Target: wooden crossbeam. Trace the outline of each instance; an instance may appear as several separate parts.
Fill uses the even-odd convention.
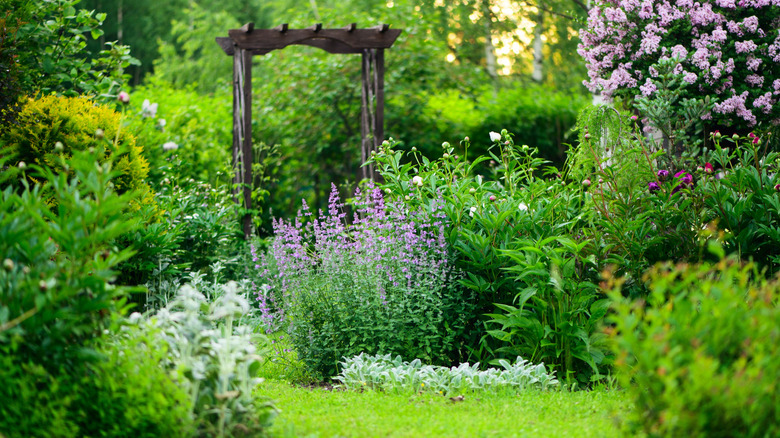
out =
[[[318,23],[308,28],[302,29],[290,29],[284,24],[271,29],[255,29],[246,25],[239,29],[232,29],[227,32],[235,47],[251,51],[270,51],[284,48],[290,45],[302,44],[319,47],[322,43],[307,44],[306,41],[312,39],[327,39],[336,41],[335,45],[341,47],[345,45],[355,50],[347,52],[341,51],[332,53],[359,53],[363,49],[383,49],[391,47],[402,31],[398,29],[392,29],[386,24],[370,28],[359,29],[353,24],[343,28],[333,29],[325,29]]]

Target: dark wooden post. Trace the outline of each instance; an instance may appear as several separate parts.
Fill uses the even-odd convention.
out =
[[[375,99],[375,84],[373,72],[374,58],[374,54],[372,49],[363,49],[362,58],[361,80],[362,84],[361,93],[361,160],[364,164],[370,157],[371,151],[376,150],[375,142],[375,113],[374,109]],[[361,171],[363,179],[373,179],[374,173],[373,166],[364,166]]]
[[[245,210],[242,219],[242,228],[246,239],[251,235],[251,216],[249,212],[251,208],[252,173],[251,167],[253,162],[252,153],[251,103],[252,52],[234,46],[233,52],[233,168],[235,172],[234,179],[234,194],[237,203],[241,204]],[[247,32],[251,32],[251,26],[245,26]]]

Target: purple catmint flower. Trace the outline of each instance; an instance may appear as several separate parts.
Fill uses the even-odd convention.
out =
[[[429,210],[411,210],[403,203],[386,203],[381,190],[370,183],[364,191],[357,190],[353,199],[354,215],[349,225],[336,186],[332,187],[328,212],[304,225],[304,218],[310,215],[305,204],[295,221],[273,220],[274,238],[267,253],[260,255],[257,267],[260,278],[270,286],[258,292],[258,304],[264,312],[274,316],[274,321],[281,321],[285,311],[285,306],[297,291],[307,288],[312,278],[317,278],[318,284],[343,284],[375,292],[378,301],[387,304],[392,295],[417,290],[436,291],[456,278],[445,236],[444,199],[433,200]]]

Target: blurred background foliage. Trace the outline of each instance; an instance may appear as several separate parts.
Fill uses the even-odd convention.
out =
[[[139,136],[151,164],[169,159],[161,147],[167,141],[176,142],[186,176],[211,183],[230,181],[225,173],[230,164],[232,60],[217,47],[214,38],[251,21],[257,29],[288,23],[292,29],[323,22],[323,27],[340,27],[353,22],[363,28],[385,23],[404,31],[386,55],[386,86],[385,133],[406,148],[415,147],[431,159],[440,154],[443,139],[457,146],[468,135],[476,152],[485,152],[490,144],[488,133],[506,128],[516,134],[515,142],[539,147],[542,156],[560,165],[567,144],[577,142],[570,132],[579,110],[591,100],[581,82],[586,73],[575,49],[588,7],[577,0],[511,0],[351,0],[347,1],[175,0],[164,2],[145,0],[56,0],[61,8],[36,8],[31,0],[0,0],[4,32],[10,36],[18,29],[37,29],[45,22],[62,20],[69,8],[87,11],[97,31],[79,38],[84,60],[99,60],[101,50],[130,46],[132,59],[121,58],[125,83],[135,87],[133,107],[146,98],[159,105],[158,118],[167,118],[168,124]],[[253,138],[256,146],[255,223],[261,236],[269,233],[271,216],[292,216],[302,196],[316,209],[325,206],[331,182],[343,185],[343,194],[351,193],[360,168],[360,57],[334,55],[308,47],[294,46],[253,59]],[[0,42],[0,64],[12,69],[21,62],[29,64],[36,47],[11,37]],[[57,88],[30,81],[26,72],[16,95],[44,93]],[[57,37],[58,27],[50,24],[51,38]]]

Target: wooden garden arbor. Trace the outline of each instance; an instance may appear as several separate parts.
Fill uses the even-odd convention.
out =
[[[334,54],[362,54],[361,156],[364,163],[383,140],[384,102],[384,49],[390,48],[402,31],[391,28],[386,24],[370,28],[358,29],[354,23],[343,28],[325,29],[319,24],[303,29],[289,29],[286,23],[271,29],[254,29],[254,23],[249,23],[238,29],[228,30],[228,37],[217,37],[216,41],[226,54],[233,57],[233,162],[236,187],[243,187],[243,201],[246,209],[251,209],[252,159],[251,110],[252,87],[251,82],[252,55],[261,55],[292,45],[305,45],[319,48]],[[371,166],[364,166],[361,177],[375,179],[375,169]],[[244,234],[249,237],[251,220],[248,212],[243,219]]]

